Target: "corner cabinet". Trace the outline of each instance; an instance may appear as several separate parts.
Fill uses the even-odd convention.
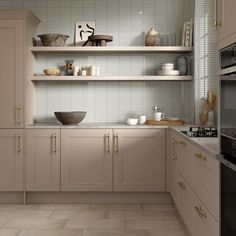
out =
[[[60,191],[60,129],[27,129],[26,132],[26,191]]]
[[[158,191],[165,191],[165,129],[115,129],[114,132],[113,144],[114,166],[113,164],[114,172],[114,191],[149,191],[153,192]]]
[[[23,178],[24,180],[24,131],[21,129],[0,129],[0,148],[1,152],[0,157],[0,191],[23,191],[24,187]]]
[[[36,46],[31,48],[31,52],[35,55],[40,54],[60,54],[71,55],[75,54],[80,55],[113,55],[115,54],[130,55],[130,53],[135,54],[147,54],[170,53],[174,54],[175,53],[179,55],[181,53],[185,54],[193,52],[193,47],[177,46],[157,46],[153,47],[143,46],[113,47],[115,46],[99,47],[90,47],[92,46],[84,47],[74,46],[52,47],[46,47]],[[41,81],[78,81],[82,82],[95,81],[162,81],[160,80],[169,81],[189,81],[193,80],[193,76],[166,76],[148,75],[126,76],[51,76],[39,75],[35,75],[30,79],[34,82]]]

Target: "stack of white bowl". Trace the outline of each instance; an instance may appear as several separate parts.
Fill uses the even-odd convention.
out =
[[[157,71],[157,75],[164,76],[176,76],[180,75],[180,71],[178,70],[174,70],[174,64],[172,63],[166,63],[162,64],[161,68],[162,69]]]

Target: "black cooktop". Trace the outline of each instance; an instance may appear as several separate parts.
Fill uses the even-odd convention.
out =
[[[216,137],[218,136],[218,132],[217,127],[191,127],[190,126],[189,131],[181,131],[181,132],[190,137]]]

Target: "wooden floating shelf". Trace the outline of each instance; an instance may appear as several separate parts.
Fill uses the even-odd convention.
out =
[[[82,82],[97,81],[189,81],[193,80],[193,76],[48,76],[41,75],[37,76],[33,76],[32,81],[78,81]]]
[[[116,47],[110,46],[112,47],[106,46],[108,47],[95,47],[87,46],[89,47],[73,46],[56,47],[40,46],[36,46],[31,48],[32,53],[37,54],[68,54],[89,53],[179,53],[185,53],[193,51],[193,47],[177,46],[146,46],[142,46]]]

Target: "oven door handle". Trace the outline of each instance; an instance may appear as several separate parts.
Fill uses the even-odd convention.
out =
[[[220,71],[220,75],[223,75],[234,74],[232,73],[236,74],[236,66],[231,66],[231,67],[223,69]]]

